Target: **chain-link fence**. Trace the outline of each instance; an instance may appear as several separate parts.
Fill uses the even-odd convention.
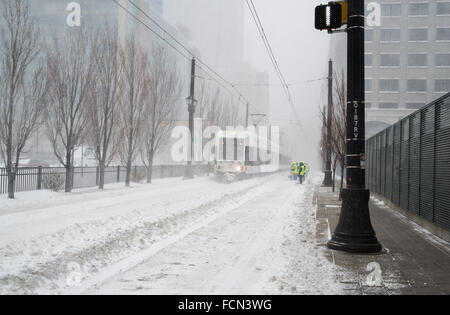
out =
[[[412,114],[367,140],[367,152],[366,183],[371,191],[383,196],[399,207],[438,225],[446,229],[450,229],[450,92],[420,110]]]

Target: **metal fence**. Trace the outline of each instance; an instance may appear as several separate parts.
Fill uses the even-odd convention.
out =
[[[19,192],[46,189],[45,185],[46,179],[53,175],[59,176],[65,180],[65,168],[51,167],[36,167],[34,168],[19,168],[16,176],[15,187],[15,192]],[[99,169],[96,167],[77,167],[73,169],[73,188],[85,188],[98,186],[99,181]],[[184,165],[161,165],[153,167],[153,171],[152,178],[156,179],[160,178],[181,177],[185,174],[186,169]],[[116,167],[107,167],[105,170],[105,184],[124,182],[126,175],[126,168],[118,166]],[[146,169],[142,166],[133,166],[131,172],[132,181],[138,182],[146,179]],[[0,194],[6,194],[8,190],[8,180],[6,170],[0,167]],[[193,172],[197,175],[204,175],[213,171],[211,165],[193,165]]]
[[[367,151],[366,183],[370,190],[385,197],[395,205],[442,227],[448,230],[450,229],[450,92],[420,110],[413,113],[392,126],[372,137],[367,142]]]

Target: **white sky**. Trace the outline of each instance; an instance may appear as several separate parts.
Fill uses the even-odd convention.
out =
[[[319,32],[314,29],[314,7],[322,1],[276,0],[253,0],[282,72],[289,84],[293,84],[327,76],[330,36],[325,32]],[[320,122],[318,108],[320,104],[325,104],[326,98],[322,88],[325,81],[320,81],[313,83],[308,83],[292,86],[291,90],[297,111],[302,121],[303,125],[301,129],[292,125],[288,128],[289,132],[290,143],[297,147],[295,159],[313,160],[316,155],[320,132]],[[246,27],[245,31],[246,47],[246,59],[259,69],[269,71],[273,83],[279,82],[249,11],[247,8],[246,13]],[[284,93],[280,87],[272,87],[271,92],[271,113],[272,119],[293,119],[293,115]],[[288,121],[274,121],[274,123],[285,125]]]

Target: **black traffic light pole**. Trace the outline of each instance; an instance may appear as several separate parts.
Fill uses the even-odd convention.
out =
[[[365,96],[364,81],[365,77],[364,66],[364,27],[365,23],[364,10],[364,0],[348,0],[348,31],[347,94],[347,131],[346,154],[346,187],[342,192],[342,207],[339,222],[332,238],[328,243],[328,247],[331,249],[355,253],[373,253],[381,251],[382,247],[377,238],[371,223],[369,209],[370,191],[365,188]]]
[[[323,186],[328,187],[332,187],[332,176],[331,163],[332,165],[331,158],[332,160],[331,136],[332,128],[331,130],[332,120],[332,115],[333,99],[332,95],[333,91],[332,89],[333,79],[333,63],[331,59],[329,62],[328,89],[328,102],[327,121],[326,152],[326,164],[325,177],[323,182]]]

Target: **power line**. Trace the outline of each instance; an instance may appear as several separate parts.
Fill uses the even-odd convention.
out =
[[[272,48],[266,34],[262,23],[258,13],[254,4],[252,0],[246,0],[247,5],[250,11],[254,21],[260,34],[270,59],[274,67],[281,84],[286,94],[289,103],[293,111],[295,116],[300,124],[300,120],[294,105],[292,96],[289,87],[285,78],[280,68],[277,60],[275,56]]]
[[[203,80],[215,82],[218,85],[224,89],[232,95],[236,97],[230,89],[223,84],[213,78],[206,72],[204,70],[201,66],[198,66],[199,69],[205,72],[208,76],[208,77],[209,78],[197,75],[195,77]],[[254,109],[250,103],[248,103],[248,105],[250,109],[254,110]],[[239,96],[238,100],[239,102],[241,98]],[[244,101],[246,100],[244,99],[243,99]],[[247,103],[244,104],[247,105]],[[242,101],[241,103],[243,103]]]
[[[128,0],[132,5],[152,22],[162,31],[168,36],[186,52],[197,60],[199,64],[203,66],[203,68],[198,65],[196,66],[199,68],[209,76],[211,80],[216,82],[220,86],[225,89],[232,95],[234,94],[210,74],[208,72],[210,72],[217,77],[226,84],[230,86],[232,90],[234,90],[237,95],[233,95],[238,99],[238,101],[245,105],[250,104],[250,103],[242,94],[231,82],[227,80],[221,75],[211,67],[199,58],[188,48],[169,32],[157,21],[143,10],[134,2],[132,0]],[[128,13],[132,17],[143,25],[159,38],[165,42],[182,56],[190,61],[191,58],[187,56],[172,44],[168,42],[165,38],[152,29],[146,24],[140,20],[137,16],[133,14],[127,9],[121,5],[115,0],[112,0],[113,2]],[[209,70],[205,72],[205,68]]]
[[[126,12],[137,21],[140,23],[155,35],[162,40],[172,48],[178,53],[185,58],[189,60],[190,58],[169,42],[155,31],[152,29],[142,21],[135,15],[126,8],[119,3],[115,0],[112,0],[117,6]]]
[[[256,86],[256,87],[260,86],[267,87],[267,86],[272,87],[283,87],[284,85],[277,83],[233,83],[234,86]],[[325,77],[323,78],[321,78],[312,80],[308,80],[300,82],[288,84],[288,86],[295,86],[304,84],[309,83],[326,80],[329,78]]]
[[[265,46],[269,54],[269,56],[278,74],[283,85],[287,85],[286,81],[283,76],[276,59],[269,41],[266,34],[260,18],[252,0],[247,0],[247,4],[252,14],[252,16],[260,33],[263,40]]]

